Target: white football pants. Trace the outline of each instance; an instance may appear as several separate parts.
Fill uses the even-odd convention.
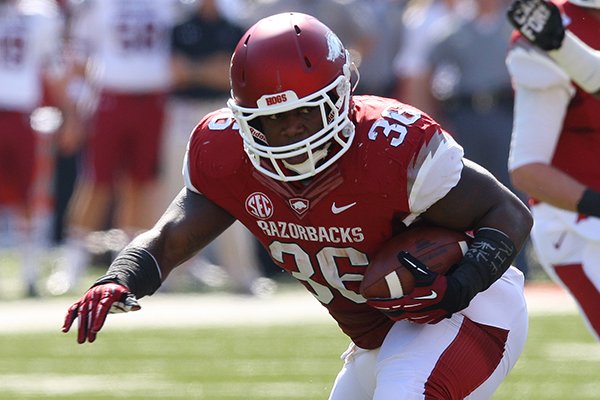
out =
[[[575,300],[588,329],[600,341],[600,282],[600,219],[595,217],[581,218],[577,213],[564,210],[542,203],[531,207],[535,223],[531,233],[532,242],[537,256],[540,263],[549,276],[571,294]]]
[[[388,400],[437,399],[442,400],[467,399],[489,399],[514,366],[522,352],[526,340],[528,325],[527,309],[523,292],[524,280],[523,273],[512,267],[487,290],[477,295],[466,309],[434,325],[420,324],[404,321],[395,323],[379,349],[371,350],[362,349],[352,344],[343,355],[344,365],[337,377],[329,399],[334,400]]]

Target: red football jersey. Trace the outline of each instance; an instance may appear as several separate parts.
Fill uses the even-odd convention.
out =
[[[563,125],[563,129],[560,136],[552,162],[554,166],[561,170],[566,171],[573,177],[587,186],[600,190],[600,115],[597,111],[600,107],[600,100],[577,86],[577,92],[571,101]],[[587,9],[567,2],[563,4],[563,10],[570,20],[569,29],[590,47],[600,50],[600,21],[590,15]]]
[[[551,164],[558,169],[565,171],[580,182],[589,187],[600,190],[600,142],[600,115],[597,111],[600,107],[600,99],[580,88],[574,81],[573,84],[576,89],[575,95],[570,101],[561,132]],[[600,21],[590,15],[589,10],[571,3],[566,0],[552,0],[569,20],[568,29],[589,46],[600,51]],[[512,43],[516,42],[522,34],[515,30],[511,39]]]
[[[432,204],[444,196],[458,182],[462,168],[462,148],[437,123],[417,109],[391,99],[369,96],[355,96],[352,120],[356,128],[353,145],[333,166],[305,182],[280,182],[267,177],[256,170],[246,155],[231,112],[227,109],[218,110],[206,116],[197,126],[190,139],[184,170],[187,188],[202,194],[237,218],[257,237],[276,263],[302,283],[324,305],[343,331],[360,347],[370,349],[379,347],[393,322],[380,312],[365,304],[365,300],[359,293],[359,286],[368,264],[385,241],[403,229]]]

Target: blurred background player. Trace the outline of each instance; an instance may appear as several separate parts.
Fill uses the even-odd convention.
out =
[[[354,8],[354,12],[359,14],[362,23],[368,25],[363,36],[365,37],[359,41],[366,44],[359,46],[359,52],[362,48],[361,58],[357,60],[360,76],[355,93],[376,95],[388,97],[393,97],[396,80],[393,59],[400,48],[404,37],[404,25],[402,21],[402,17],[407,1],[403,0],[359,0],[347,5]],[[321,16],[321,20],[326,20],[326,16]]]
[[[55,294],[64,293],[79,281],[82,273],[90,262],[89,242],[90,234],[112,227],[119,228],[121,235],[113,239],[112,250],[119,251],[119,242],[126,242],[127,238],[148,227],[154,216],[151,212],[159,169],[159,156],[165,113],[166,96],[171,82],[169,33],[176,20],[178,2],[174,0],[141,0],[137,1],[99,0],[86,0],[72,4],[70,11],[70,40],[80,64],[74,71],[83,71],[83,79],[95,96],[95,108],[84,129],[72,130],[71,135],[85,135],[72,141],[81,143],[83,160],[75,191],[69,205],[64,257],[60,267],[48,282],[48,289]]]
[[[35,223],[36,211],[34,205],[34,188],[37,147],[37,138],[30,121],[31,113],[43,103],[45,93],[59,101],[62,97],[60,52],[61,48],[63,21],[56,3],[48,0],[2,0],[0,4],[0,222],[6,226],[0,226],[0,247],[8,243],[18,247],[23,281],[27,296],[35,296],[39,293],[36,284],[39,271],[42,249],[47,232],[43,230],[44,226]]]
[[[516,35],[506,61],[512,76],[515,90],[515,116],[509,165],[514,185],[528,194],[535,223],[532,233],[533,244],[542,265],[548,274],[574,297],[588,327],[596,339],[600,339],[600,202],[600,101],[600,55],[595,49],[600,49],[600,0],[555,1],[556,5],[537,0],[513,2],[509,12],[509,19],[523,34]],[[562,20],[568,28],[566,37]]]
[[[428,59],[431,49],[444,34],[449,31],[451,26],[455,25],[454,20],[466,18],[473,13],[473,2],[469,0],[408,0],[401,20],[404,28],[401,45],[393,61],[393,67],[397,82],[395,92],[395,97],[430,112],[434,109],[433,101],[430,89],[431,68]]]
[[[444,122],[457,141],[465,147],[465,156],[485,167],[509,189],[511,185],[506,166],[508,157],[513,115],[513,93],[509,74],[504,61],[512,28],[504,14],[509,0],[480,0],[472,4],[471,15],[455,18],[446,26],[447,30],[441,34],[427,56],[430,78],[427,92],[431,95],[432,105],[427,109],[440,120]]]
[[[157,194],[161,200],[154,203],[157,213],[163,210],[184,186],[182,167],[187,144],[189,137],[200,117],[215,109],[223,107],[229,97],[229,65],[233,51],[245,30],[236,22],[235,5],[223,0],[201,0],[195,2],[195,7],[190,16],[173,27],[171,35],[171,45],[172,89],[169,99],[165,136],[162,144],[163,164],[160,189]],[[256,240],[242,224],[235,223],[207,248],[187,263],[187,268],[181,269],[210,286],[226,286],[235,293],[256,294],[269,294],[274,288],[274,283],[263,277]]]

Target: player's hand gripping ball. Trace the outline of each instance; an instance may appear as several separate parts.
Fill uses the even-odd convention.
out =
[[[439,274],[445,274],[452,266],[460,261],[467,250],[472,238],[465,233],[439,227],[425,226],[410,228],[394,237],[383,246],[371,262],[366,271],[360,287],[360,293],[366,298],[399,298],[412,292],[415,287],[415,275],[399,261],[398,254],[402,251],[406,252],[416,258],[430,270]]]
[[[395,321],[406,320],[417,323],[437,323],[463,308],[461,300],[461,289],[457,281],[450,276],[445,275],[460,261],[467,250],[472,238],[464,233],[437,227],[414,227],[396,236],[383,246],[366,270],[360,289],[361,294],[367,299],[367,304],[379,310]]]

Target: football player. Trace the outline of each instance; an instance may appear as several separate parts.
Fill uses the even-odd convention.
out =
[[[40,211],[35,201],[40,195],[34,186],[38,177],[35,170],[39,154],[38,149],[40,145],[30,122],[30,117],[35,109],[43,105],[47,99],[63,108],[64,89],[61,83],[62,70],[61,51],[64,21],[57,4],[53,1],[0,0],[0,220],[8,220],[7,228],[0,230],[3,238],[12,237],[20,257],[22,275],[27,297],[38,295],[37,282],[46,233],[36,217]]]
[[[546,272],[573,296],[592,334],[600,340],[600,311],[597,306],[600,301],[600,160],[600,117],[597,112],[600,101],[594,94],[598,94],[600,87],[600,57],[595,49],[600,49],[600,0],[576,0],[551,2],[521,0],[513,3],[507,16],[518,30],[507,58],[507,64],[513,79],[516,96],[514,125],[509,166],[514,184],[531,198],[531,210],[536,222],[531,236],[538,257]]]
[[[59,295],[77,286],[91,260],[88,238],[95,232],[103,230],[106,225],[123,230],[125,237],[131,237],[152,225],[151,208],[147,206],[152,189],[156,183],[165,112],[166,94],[170,87],[170,57],[169,32],[177,17],[177,1],[147,0],[132,2],[87,0],[69,3],[69,32],[74,63],[72,81],[91,90],[81,90],[74,100],[85,113],[85,129],[72,130],[70,141],[82,147],[83,165],[69,206],[63,260],[48,282],[50,292]]]
[[[489,398],[520,357],[526,338],[527,314],[523,291],[523,275],[510,264],[528,236],[532,221],[527,207],[485,170],[463,158],[463,150],[434,120],[414,107],[391,99],[372,96],[352,96],[354,69],[345,47],[331,30],[315,18],[301,13],[284,13],[262,19],[246,32],[233,53],[230,71],[232,94],[227,107],[206,115],[192,133],[184,163],[185,189],[177,196],[153,229],[134,239],[81,299],[69,307],[63,327],[65,333],[78,318],[78,343],[93,342],[110,311],[139,310],[138,298],[154,293],[177,265],[215,238],[237,218],[260,240],[275,262],[305,286],[328,311],[351,341],[329,399],[339,400]],[[474,242],[451,275],[435,275],[416,259],[414,268],[429,276],[419,289],[432,295],[370,300],[359,295],[359,286],[369,262],[388,239],[419,220],[457,230],[474,230]]]

